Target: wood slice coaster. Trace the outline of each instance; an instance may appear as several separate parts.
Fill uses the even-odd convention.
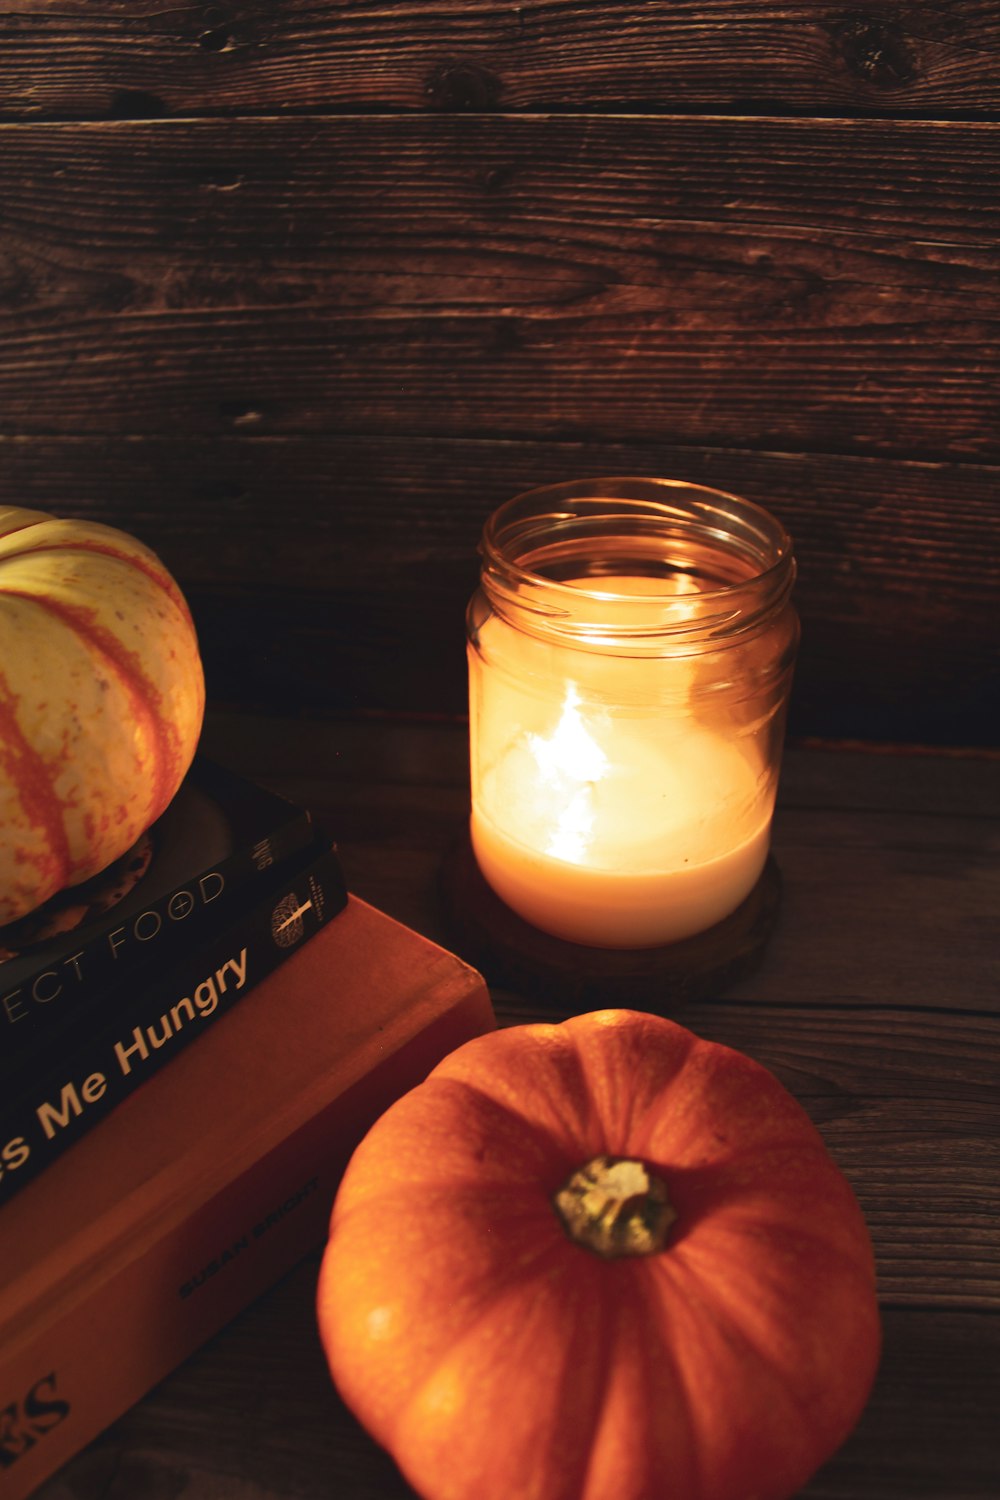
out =
[[[717,925],[690,938],[655,948],[623,950],[584,946],[558,939],[531,926],[503,903],[482,876],[467,835],[446,854],[439,876],[443,910],[457,954],[478,969],[490,984],[576,1011],[610,1007],[642,1009],[666,1014],[686,1002],[711,998],[758,968],[780,907],[781,875],[773,856],[769,856],[760,880],[740,907]]]

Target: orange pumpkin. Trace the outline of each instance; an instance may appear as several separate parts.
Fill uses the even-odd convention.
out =
[[[628,1011],[602,1011],[563,1022],[504,1029],[460,1047],[376,1123],[352,1158],[336,1199],[318,1290],[318,1321],[332,1376],[345,1400],[427,1500],[784,1500],[838,1447],[860,1415],[876,1370],[880,1339],[870,1241],[855,1196],[802,1108],[769,1072],[742,1054],[704,1040],[666,1019]]]
[[[39,511],[0,508],[0,925],[32,911],[54,893],[96,874],[127,850],[170,802],[191,762],[200,733],[204,704],[204,680],[192,618],[178,587],[154,554],[132,537],[104,525],[55,518]]]

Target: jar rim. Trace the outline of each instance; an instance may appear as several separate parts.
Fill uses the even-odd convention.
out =
[[[762,506],[730,492],[682,480],[624,475],[540,486],[511,497],[487,518],[480,543],[483,588],[495,610],[526,629],[600,644],[671,636],[679,643],[735,634],[758,628],[787,602],[796,571],[791,537],[780,521]],[[601,586],[602,574],[612,580],[629,574],[629,589]],[[667,578],[687,585],[668,588]],[[650,589],[642,589],[642,577],[650,577]]]

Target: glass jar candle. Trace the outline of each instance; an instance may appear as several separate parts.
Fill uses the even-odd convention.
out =
[[[735,910],[755,887],[767,857],[799,623],[790,600],[795,568],[790,537],[770,513],[736,496],[679,481],[622,478],[568,483],[533,490],[502,505],[486,522],[481,543],[481,578],[468,610],[472,846],[479,869],[501,901],[533,926],[563,940],[604,948],[648,948],[684,939],[711,927]]]

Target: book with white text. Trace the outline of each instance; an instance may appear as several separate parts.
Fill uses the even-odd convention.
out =
[[[96,1017],[84,1017],[52,1039],[43,1039],[26,1057],[18,1078],[5,1080],[0,1097],[0,1206],[154,1073],[212,1025],[348,903],[338,856],[327,840],[319,839],[291,871],[285,865],[259,887],[255,898],[248,906],[230,907],[227,918],[171,962],[124,978],[105,994]]]
[[[173,963],[184,949],[221,921],[233,903],[247,899],[275,868],[309,850],[317,833],[308,811],[199,755],[168,808],[129,854],[100,876],[58,894],[36,912],[0,930],[0,1091],[6,1076],[22,1071],[25,1054],[100,1006],[109,988],[150,968]]]

